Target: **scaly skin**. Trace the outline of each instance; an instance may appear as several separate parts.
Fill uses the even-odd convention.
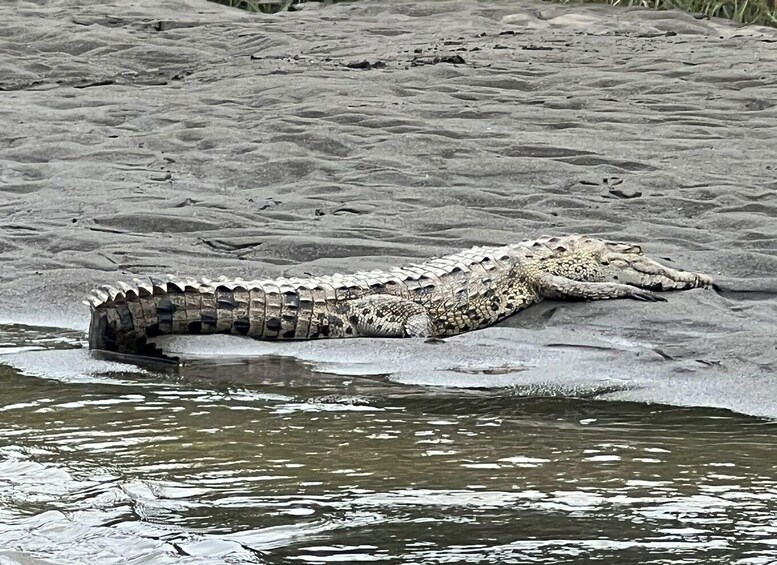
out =
[[[94,290],[89,300],[92,314],[89,335],[90,349],[142,355],[155,353],[147,340],[162,334],[193,334],[226,333],[266,340],[365,337],[448,336],[488,326],[545,298],[595,300],[617,298],[629,298],[652,301],[665,300],[650,290],[688,289],[712,285],[712,279],[706,275],[670,269],[644,256],[638,246],[577,235],[558,238],[548,237],[501,247],[478,247],[416,265],[388,270],[302,279],[291,278],[257,281],[184,281],[171,277],[164,280],[137,281]]]

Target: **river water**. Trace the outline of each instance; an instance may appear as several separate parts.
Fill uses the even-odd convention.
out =
[[[475,563],[769,564],[777,561],[777,424],[772,420],[715,409],[572,398],[562,395],[522,396],[509,386],[481,389],[426,386],[400,383],[379,374],[342,376],[317,372],[310,363],[273,355],[188,360],[184,365],[134,366],[89,357],[82,332],[6,324],[0,332],[0,563]]]

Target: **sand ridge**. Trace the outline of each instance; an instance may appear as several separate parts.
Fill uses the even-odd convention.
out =
[[[14,1],[0,5],[4,28],[0,37],[0,236],[2,319],[17,321],[57,319],[82,328],[88,316],[80,301],[92,285],[145,274],[260,277],[384,267],[477,244],[500,244],[548,234],[586,233],[641,243],[649,254],[718,277],[726,292],[696,291],[671,295],[669,304],[605,303],[546,307],[507,323],[551,333],[557,328],[640,340],[687,361],[696,373],[715,367],[734,375],[773,376],[777,365],[777,189],[774,141],[777,134],[777,30],[696,19],[688,14],[595,6],[563,6],[529,2],[371,2],[305,6],[297,12],[261,17],[202,1],[85,2],[54,0],[41,3]]]

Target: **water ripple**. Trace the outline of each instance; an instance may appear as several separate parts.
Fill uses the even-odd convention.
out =
[[[0,411],[0,562],[38,558],[54,563],[318,563],[348,561],[390,563],[552,563],[599,562],[681,564],[702,557],[705,563],[756,565],[777,560],[776,423],[720,411],[558,398],[521,398],[504,391],[431,389],[390,383],[381,378],[324,376],[288,359],[242,364],[195,363],[178,372],[165,368],[136,371],[92,360],[70,340],[42,339],[54,330],[26,328],[20,333],[6,332],[0,339],[10,347],[36,339],[45,350],[7,354],[18,369],[0,365],[4,393]],[[72,356],[70,367],[48,368],[56,353]]]

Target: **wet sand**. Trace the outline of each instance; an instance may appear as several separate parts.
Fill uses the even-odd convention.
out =
[[[531,3],[373,2],[305,6],[298,12],[261,17],[202,1],[81,2],[65,0],[44,5],[16,1],[0,7],[4,27],[0,36],[0,320],[85,328],[89,316],[80,301],[93,285],[149,274],[262,277],[383,267],[479,244],[503,244],[547,234],[585,233],[640,243],[650,255],[716,277],[724,291],[699,290],[672,294],[667,303],[614,302],[540,305],[496,328],[461,338],[478,351],[492,351],[510,336],[533,347],[524,363],[546,360],[549,351],[599,348],[594,364],[613,378],[634,355],[651,356],[651,369],[626,391],[596,390],[619,398],[730,408],[747,413],[777,417],[777,190],[777,101],[777,30],[696,19],[686,13]],[[503,360],[501,354],[462,361],[474,386]],[[561,355],[544,366],[582,380],[578,357]],[[523,370],[517,370],[483,386],[521,385]],[[453,384],[443,374],[436,384]]]

